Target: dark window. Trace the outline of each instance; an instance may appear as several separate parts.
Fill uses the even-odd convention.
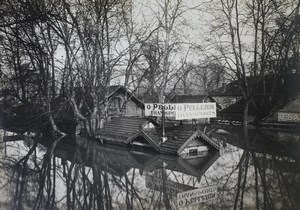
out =
[[[197,149],[190,149],[189,152],[189,156],[197,156],[198,152]]]
[[[110,106],[111,109],[119,109],[120,107],[120,99],[118,98],[114,98],[111,103]]]

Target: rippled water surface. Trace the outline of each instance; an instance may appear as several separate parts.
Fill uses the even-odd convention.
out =
[[[234,128],[215,128],[210,130],[210,135],[214,138],[220,140],[226,146],[220,151],[211,151],[192,158],[185,158],[148,153],[118,147],[104,146],[99,142],[75,137],[59,139],[53,139],[46,136],[35,138],[21,136],[11,138],[12,133],[1,130],[0,157],[0,194],[0,209],[125,209],[270,209],[300,209],[300,176],[299,171],[300,149],[300,134],[293,132],[264,131],[252,130],[244,132]]]

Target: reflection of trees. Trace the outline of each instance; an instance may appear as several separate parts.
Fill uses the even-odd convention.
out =
[[[10,154],[11,149],[19,149],[20,146],[17,144],[10,144],[6,145],[6,143],[2,142],[0,143],[5,145],[5,154],[3,154],[1,150],[0,154],[5,156],[0,158],[1,175],[0,190],[2,191],[1,196],[1,207],[5,206],[9,209],[23,209],[22,206],[24,205],[28,206],[31,202],[30,192],[36,187],[36,183],[31,180],[31,176],[36,172],[30,168],[27,163],[30,155],[26,155],[20,159],[18,154]],[[34,146],[28,151],[28,154],[34,154],[36,145],[32,145]],[[8,201],[8,198],[11,199],[11,202]]]
[[[11,159],[10,162],[6,162],[7,169],[12,169],[13,171],[9,171],[12,175],[9,181],[14,188],[12,191],[12,209],[28,209],[26,208],[35,209],[45,208],[48,209],[55,209],[56,203],[55,199],[56,187],[56,161],[51,152],[53,150],[47,150],[45,154],[41,157],[43,158],[38,157],[38,142],[35,142],[33,146],[29,150],[25,156],[18,160]]]
[[[181,173],[165,167],[156,168],[151,166],[151,170],[142,166],[135,166],[127,161],[118,161],[105,153],[96,154],[92,143],[85,149],[74,146],[66,155],[62,149],[59,157],[58,152],[58,139],[55,144],[41,153],[39,144],[37,142],[32,145],[25,155],[19,156],[8,155],[6,159],[1,164],[3,171],[7,171],[11,191],[10,204],[12,209],[174,209],[176,205],[176,195],[167,188],[171,182],[184,184],[193,187],[205,185],[217,184],[221,192],[215,202],[204,204],[213,208],[244,209],[248,208],[263,209],[296,209],[300,207],[297,200],[300,191],[298,186],[300,182],[299,170],[296,166],[298,160],[288,156],[283,157],[276,154],[259,153],[252,149],[237,149],[225,154],[203,175],[201,179]],[[161,180],[159,190],[145,186],[145,175],[149,175]],[[249,140],[246,145],[253,148]]]
[[[75,149],[73,157],[70,161],[62,160],[60,164],[60,159],[53,155],[54,148],[47,149],[41,157],[38,157],[38,143],[35,143],[24,157],[15,159],[11,158],[1,167],[8,169],[14,168],[14,172],[10,171],[7,173],[11,175],[10,184],[12,191],[11,204],[13,209],[79,209],[111,209],[115,208],[124,209],[144,209],[143,199],[139,196],[140,192],[135,185],[136,169],[131,170],[129,173],[124,173],[120,176],[109,173],[109,168],[105,163],[109,164],[109,160],[102,160],[99,164],[95,165],[88,163],[91,154],[91,150],[82,150],[80,147]],[[88,168],[85,164],[89,164]]]
[[[269,153],[273,150],[267,149],[268,153],[263,151],[256,152],[252,145],[247,132],[245,132],[243,138],[246,146],[244,150],[240,151],[238,161],[231,165],[233,170],[228,170],[227,174],[218,177],[218,181],[223,184],[221,188],[227,194],[227,200],[223,200],[216,205],[227,205],[234,209],[245,209],[249,208],[262,209],[299,209],[299,203],[296,198],[299,197],[299,188],[300,180],[299,169],[297,169],[297,165],[298,160],[288,154],[282,155]],[[225,172],[228,165],[220,165],[221,168],[225,168]]]
[[[11,179],[13,196],[11,202],[13,205],[13,209],[81,209],[174,209],[176,206],[176,194],[170,191],[170,183],[180,183],[190,185],[191,188],[200,180],[196,177],[188,176],[166,168],[157,168],[156,161],[149,171],[141,165],[137,166],[128,162],[118,161],[105,153],[96,154],[92,144],[85,149],[77,147],[71,148],[72,154],[66,154],[63,159],[56,157],[59,147],[55,148],[59,139],[50,148],[45,150],[41,156],[39,150],[40,146],[37,142],[30,148],[26,155],[20,158],[16,158],[7,165],[7,168],[18,167]],[[151,172],[159,181],[162,188],[158,190],[145,187],[145,175]],[[163,162],[155,156],[155,160],[160,164]],[[64,154],[62,150],[59,150],[62,156]],[[126,154],[119,157],[126,157]]]
[[[256,204],[257,208],[264,209],[276,209],[280,208],[289,209],[298,209],[300,204],[297,204],[297,193],[299,196],[299,189],[296,188],[300,182],[299,171],[293,171],[293,168],[285,168],[284,166],[290,165],[294,163],[293,159],[288,157],[283,157],[272,155],[264,154],[260,155],[250,152],[251,156],[255,170],[256,190]]]
[[[9,172],[12,192],[11,201],[12,209],[153,209],[153,205],[157,209],[172,209],[176,204],[176,197],[169,194],[165,188],[161,191],[150,190],[142,187],[145,179],[141,179],[141,174],[144,170],[140,168],[134,168],[132,165],[128,166],[122,162],[115,162],[104,154],[100,155],[96,160],[96,155],[93,150],[93,144],[85,149],[77,147],[71,148],[72,155],[67,155],[62,159],[56,157],[59,148],[57,146],[61,139],[57,139],[53,144],[44,149],[42,155],[40,150],[41,146],[37,141],[33,144],[25,155],[16,157],[8,155],[9,160],[6,165],[7,170],[13,168],[15,173]],[[178,182],[183,183],[184,181],[183,177],[178,177],[173,170],[158,169],[154,171],[156,176],[161,178],[165,183],[171,176],[176,178]],[[16,153],[23,149],[21,148],[15,148]],[[188,180],[194,184],[193,179]]]

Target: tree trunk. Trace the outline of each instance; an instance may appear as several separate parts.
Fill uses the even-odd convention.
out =
[[[248,120],[249,108],[249,101],[250,100],[246,99],[246,103],[244,108],[243,117],[243,125],[245,128],[248,124]]]

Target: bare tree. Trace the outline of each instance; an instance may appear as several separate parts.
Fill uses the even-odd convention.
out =
[[[212,30],[211,34],[215,36],[216,48],[220,55],[221,60],[229,71],[227,72],[234,77],[234,79],[239,80],[239,88],[241,89],[245,103],[243,124],[247,126],[249,104],[252,102],[256,89],[264,78],[264,75],[268,73],[268,67],[267,63],[272,59],[280,59],[279,55],[283,52],[283,48],[278,51],[273,48],[279,43],[274,41],[280,36],[297,38],[289,32],[283,34],[283,27],[287,22],[276,24],[278,18],[284,14],[288,17],[296,18],[298,11],[299,1],[292,1],[284,3],[281,1],[277,2],[271,1],[248,1],[241,3],[235,0],[231,1],[225,1],[221,0],[215,2],[212,14],[219,13],[215,17],[215,21],[212,21]],[[247,77],[252,73],[258,77],[256,84],[249,86]],[[248,66],[251,61],[253,61],[253,69],[249,69]],[[283,41],[279,46],[284,46]],[[295,25],[290,25],[293,29]]]

